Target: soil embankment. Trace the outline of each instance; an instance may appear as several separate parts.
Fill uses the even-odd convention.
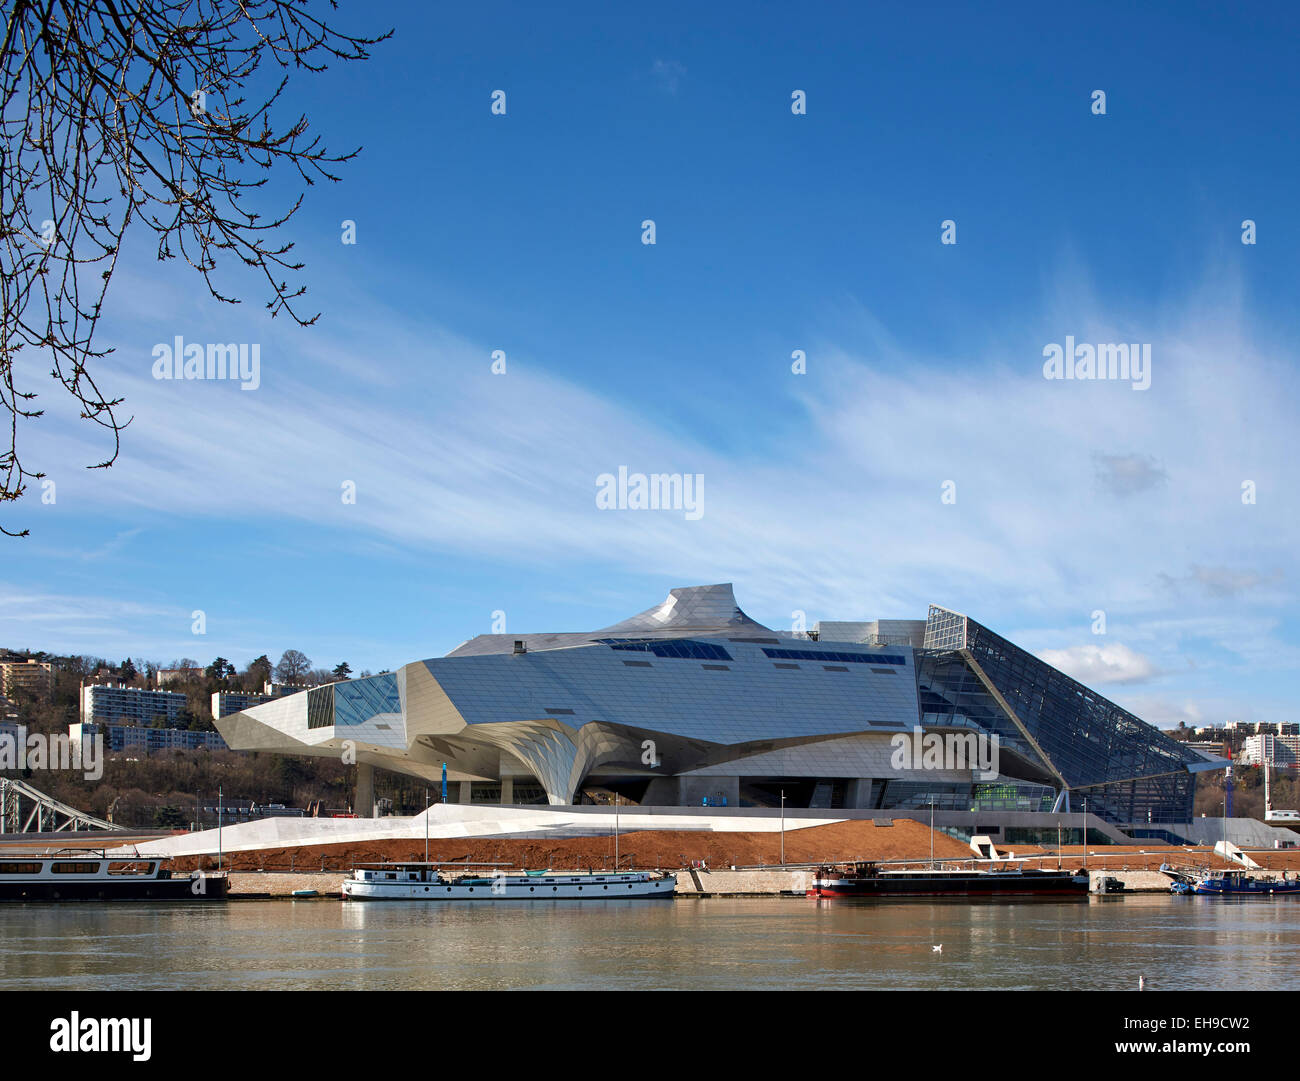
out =
[[[780,833],[649,830],[624,833],[618,837],[619,866],[624,869],[677,868],[701,860],[709,867],[772,865],[781,862]],[[790,864],[855,860],[928,859],[931,853],[932,833],[923,823],[898,818],[889,827],[870,821],[848,821],[787,831],[784,838],[785,861]],[[588,837],[468,838],[430,838],[427,855],[430,861],[508,864],[516,868],[609,868],[614,865],[615,845],[613,835]],[[330,845],[314,845],[225,854],[222,866],[235,870],[311,871],[348,869],[357,864],[424,859],[424,839],[404,839]],[[933,854],[938,859],[970,858],[969,845],[937,831],[933,835]],[[177,870],[216,866],[211,857],[177,859]]]

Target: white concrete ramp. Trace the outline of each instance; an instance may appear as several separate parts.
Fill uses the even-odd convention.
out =
[[[173,836],[113,851],[168,856],[184,856],[274,848],[369,842],[393,839],[421,840],[426,836],[425,815],[430,839],[565,837],[598,836],[611,833],[616,825],[614,808],[556,808],[520,806],[436,804],[418,816],[374,819],[272,818],[189,834]],[[782,826],[777,815],[675,813],[673,808],[621,808],[616,819],[621,833],[643,830],[686,830],[710,832],[778,832]],[[825,817],[786,817],[784,827],[788,831],[842,821],[829,815]]]
[[[1216,854],[1221,856],[1226,860],[1251,869],[1260,869],[1260,865],[1235,845],[1227,841],[1217,841],[1214,850]]]

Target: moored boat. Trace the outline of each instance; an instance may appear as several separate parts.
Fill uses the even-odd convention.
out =
[[[103,852],[88,853],[80,849],[73,852],[33,854],[0,853],[0,901],[143,900],[181,900],[188,901],[221,900],[227,897],[228,878],[222,873],[194,872],[176,877],[166,865],[167,859],[159,857],[107,855]]]
[[[806,891],[808,897],[940,897],[951,896],[974,897],[1073,896],[1086,897],[1089,885],[1088,875],[1072,871],[1016,868],[911,868],[883,869],[875,862],[820,867]]]
[[[1182,894],[1222,895],[1247,895],[1300,894],[1300,875],[1290,878],[1283,872],[1280,877],[1270,874],[1252,875],[1243,870],[1186,870],[1164,865],[1159,869],[1171,879],[1170,892]]]
[[[436,865],[421,863],[360,865],[342,882],[343,899],[360,900],[464,900],[487,901],[514,900],[618,900],[673,897],[677,880],[671,873],[651,871],[567,873],[537,872],[454,875],[444,872]]]

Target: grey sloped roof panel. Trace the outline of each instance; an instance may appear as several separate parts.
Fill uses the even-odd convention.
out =
[[[559,633],[525,634],[491,634],[479,635],[462,644],[446,656],[458,657],[512,653],[514,642],[522,640],[530,651],[536,651],[567,648],[590,644],[594,638],[591,632],[565,632]]]
[[[872,664],[873,651],[859,649],[862,661],[806,641],[799,643],[799,658],[768,656],[773,646],[713,636],[660,642],[596,643],[573,649],[435,659],[423,662],[470,725],[527,720],[552,720],[574,728],[597,721],[665,732],[722,744],[820,734],[909,730],[918,720],[916,685],[911,649],[893,646],[879,655],[892,658]]]

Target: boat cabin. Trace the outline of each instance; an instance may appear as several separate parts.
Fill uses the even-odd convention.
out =
[[[443,878],[434,867],[422,864],[396,864],[385,865],[362,866],[354,869],[353,876],[356,881],[380,883],[417,883],[444,882]]]
[[[159,859],[110,859],[101,854],[96,856],[57,854],[52,856],[47,855],[0,858],[0,881],[24,880],[43,881],[93,881],[130,879],[170,879],[171,871],[161,867]]]

